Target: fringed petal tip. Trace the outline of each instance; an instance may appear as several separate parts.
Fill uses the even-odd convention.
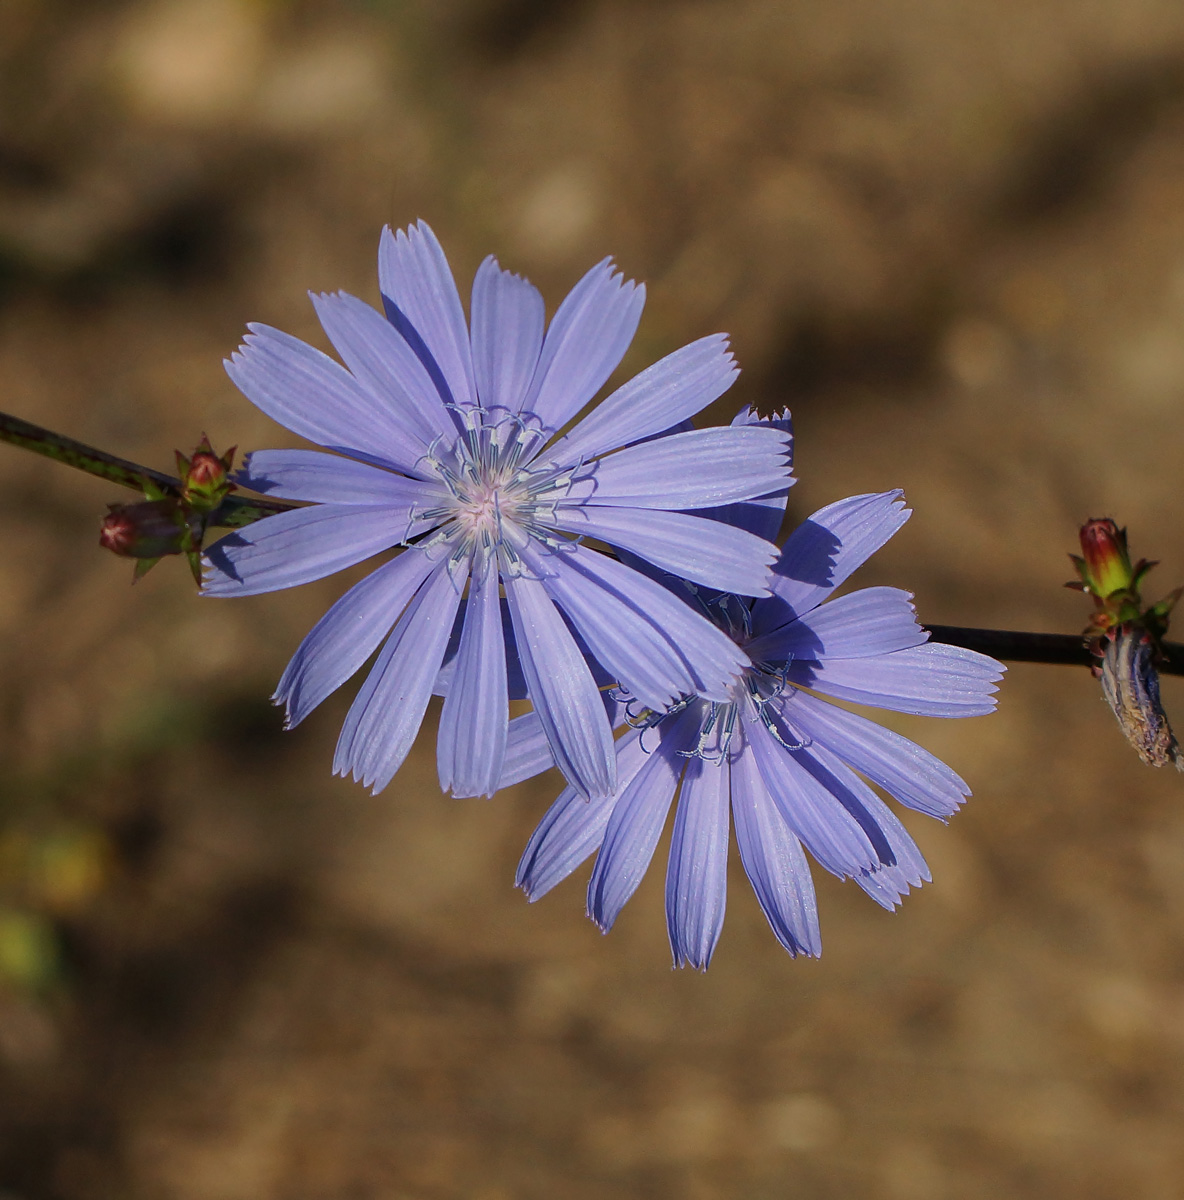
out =
[[[898,866],[884,867],[872,872],[867,872],[854,876],[854,880],[867,895],[887,911],[894,912],[901,906],[906,896],[930,882],[932,878],[927,866],[922,861],[920,870],[907,871]]]
[[[269,697],[269,703],[274,707],[284,709],[282,728],[286,733],[293,729],[300,723],[298,719],[294,719],[287,697],[278,690]]]
[[[234,572],[233,566],[228,559],[225,566],[215,564],[206,552],[200,558],[202,579],[198,594],[201,597],[221,597],[227,594],[232,594],[235,585],[242,585],[242,581]]]
[[[533,904],[541,900],[545,892],[539,891],[532,889],[528,883],[520,879],[515,879],[515,886],[523,892],[528,903]]]
[[[372,796],[378,796],[389,784],[394,775],[382,779],[376,774],[348,764],[335,764],[332,771],[332,775],[360,785],[369,791]]]
[[[691,957],[684,955],[672,954],[671,970],[683,970],[689,968],[705,974],[711,961],[711,954],[704,961],[697,961]]]

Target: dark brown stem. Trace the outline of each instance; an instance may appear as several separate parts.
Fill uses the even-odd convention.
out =
[[[1004,661],[1093,666],[1099,662],[1087,650],[1081,635],[1035,633],[958,627],[928,624],[931,640],[974,650]],[[1184,675],[1184,645],[1164,641],[1162,645],[1164,660],[1156,664],[1160,674]]]

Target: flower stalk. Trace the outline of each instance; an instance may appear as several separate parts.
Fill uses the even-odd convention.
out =
[[[236,486],[228,478],[234,450],[217,457],[205,436],[190,458],[177,451],[179,478],[138,464],[0,411],[0,440],[141,493],[145,501],[132,505],[111,504],[100,530],[100,545],[114,553],[137,560],[135,579],[139,578],[164,555],[185,554],[200,585],[200,554],[205,531],[210,528],[236,529],[299,506],[283,502],[230,495]]]
[[[182,479],[115,456],[0,411],[0,440],[142,493],[146,481],[154,483],[165,496],[180,495]],[[931,640],[971,649],[1004,661],[1095,667],[1098,661],[1079,635],[926,624]],[[240,529],[265,518],[300,506],[283,502],[233,494],[224,496],[205,524],[210,528]],[[1159,646],[1162,657],[1156,665],[1160,674],[1184,676],[1184,644],[1161,640]],[[111,509],[134,507],[111,505]]]
[[[1095,667],[1097,659],[1079,635],[990,629],[932,624],[925,624],[932,641],[973,649],[1004,661]],[[1184,644],[1162,641],[1159,645],[1164,658],[1157,664],[1160,674],[1184,676]]]

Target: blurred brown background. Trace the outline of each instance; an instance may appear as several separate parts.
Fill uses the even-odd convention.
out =
[[[997,716],[970,722],[893,721],[962,771],[977,794],[950,827],[910,818],[936,879],[889,916],[849,884],[818,878],[826,955],[792,962],[774,943],[738,868],[721,946],[708,975],[670,971],[661,907],[662,869],[654,869],[607,940],[582,917],[584,873],[532,907],[510,885],[522,842],[558,787],[553,776],[482,802],[439,796],[430,734],[387,792],[376,798],[328,774],[345,695],[288,735],[266,700],[289,654],[344,580],[236,603],[197,600],[183,565],[167,561],[133,589],[130,566],[97,550],[97,518],[117,489],[0,446],[0,976],[0,1194],[7,1200],[801,1199],[1184,1198],[1184,784],[1135,760],[1084,670],[1014,667]],[[164,469],[207,430],[219,449],[294,443],[235,392],[220,368],[248,320],[264,320],[324,345],[304,292],[344,287],[374,301],[377,231],[424,216],[437,228],[463,284],[487,251],[540,284],[552,309],[587,266],[609,252],[651,291],[629,371],[701,334],[728,329],[746,373],[722,406],[790,404],[798,426],[796,517],[849,493],[904,486],[917,516],[858,579],[909,586],[928,621],[1070,631],[1085,623],[1081,598],[1060,588],[1080,521],[1109,514],[1130,525],[1135,552],[1161,558],[1155,594],[1184,581],[1184,525],[1177,514],[1184,400],[1184,8],[1174,0],[0,0],[0,404],[12,412]],[[1168,680],[1165,698],[1184,724],[1184,691]]]

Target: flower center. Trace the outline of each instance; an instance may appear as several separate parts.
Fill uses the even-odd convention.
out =
[[[520,519],[523,487],[514,485],[516,481],[504,482],[479,478],[469,487],[462,482],[453,492],[453,517],[457,533],[463,540],[493,546],[503,539],[503,521]]]
[[[798,750],[810,744],[810,739],[787,741],[780,727],[784,722],[782,708],[797,689],[788,679],[789,663],[777,664],[761,662],[746,668],[732,690],[732,699],[721,702],[686,696],[664,711],[659,712],[640,706],[635,698],[623,692],[616,697],[624,704],[624,720],[629,726],[641,730],[640,736],[665,720],[694,706],[700,721],[695,747],[679,752],[680,756],[719,763],[729,755],[734,735],[742,718],[747,723],[759,722],[785,749]],[[704,614],[741,646],[752,638],[750,601],[725,593],[708,600],[698,588],[687,585]]]
[[[416,515],[437,527],[435,534],[419,545],[426,549],[446,542],[456,563],[473,554],[501,553],[506,567],[513,569],[527,536],[551,543],[555,540],[547,527],[554,519],[556,504],[568,494],[576,467],[560,469],[532,469],[531,462],[548,439],[548,432],[532,426],[517,413],[466,405],[456,410],[465,424],[453,447],[442,452],[436,444],[424,459],[448,491],[442,503]]]

